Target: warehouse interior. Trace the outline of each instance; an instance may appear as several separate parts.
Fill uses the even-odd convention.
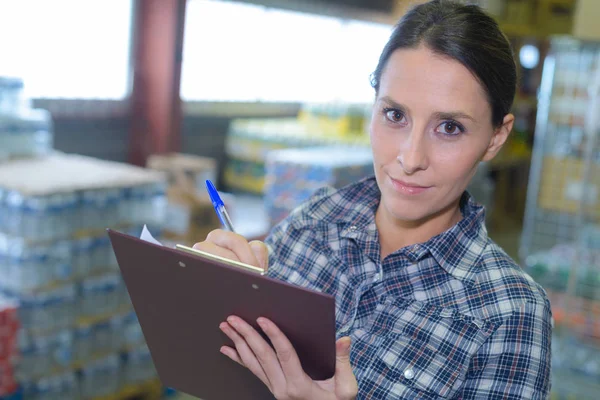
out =
[[[35,399],[190,399],[195,397],[165,386],[159,379],[105,230],[109,227],[139,237],[145,224],[162,244],[192,246],[221,225],[205,188],[207,178],[216,184],[239,234],[250,240],[265,240],[271,229],[322,186],[342,187],[373,173],[368,127],[374,95],[369,78],[396,22],[417,0],[22,0],[0,2],[0,209],[0,400]],[[600,3],[596,0],[471,0],[495,18],[512,45],[517,64],[518,86],[512,112],[516,116],[513,131],[498,158],[481,165],[467,190],[485,207],[487,232],[549,295],[554,321],[552,344],[552,399],[595,399],[600,388],[600,172],[600,79]]]

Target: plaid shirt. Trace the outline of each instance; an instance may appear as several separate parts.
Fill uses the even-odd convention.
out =
[[[461,201],[462,220],[450,229],[424,243],[405,247],[381,260],[379,239],[374,217],[381,196],[375,180],[371,177],[340,190],[322,189],[275,228],[266,241],[270,251],[269,276],[333,295],[336,300],[336,327],[338,337],[350,335],[352,339],[351,361],[359,386],[359,399],[428,399],[447,398],[540,399],[549,397],[550,386],[551,310],[546,294],[507,254],[489,239],[484,223],[484,209],[465,193]]]

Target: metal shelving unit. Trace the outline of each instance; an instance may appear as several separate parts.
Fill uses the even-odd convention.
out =
[[[520,255],[528,273],[546,289],[551,300],[555,326],[553,338],[553,398],[596,398],[600,387],[600,43],[587,42],[565,37],[556,37],[551,40],[551,51],[545,62],[539,98],[535,140]]]

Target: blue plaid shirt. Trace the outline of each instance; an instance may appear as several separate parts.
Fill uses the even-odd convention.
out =
[[[359,399],[426,399],[449,398],[474,399],[540,399],[549,397],[550,385],[551,311],[546,294],[513,260],[488,237],[484,222],[484,209],[465,193],[461,201],[462,220],[453,227],[423,243],[405,247],[381,260],[375,213],[381,198],[374,176],[340,190],[322,189],[275,228],[266,241],[270,254],[269,276],[333,295],[336,300],[336,318],[337,336],[352,336],[351,361],[359,386]]]

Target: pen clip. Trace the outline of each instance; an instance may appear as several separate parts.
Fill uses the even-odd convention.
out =
[[[223,226],[225,229],[233,232],[234,231],[232,222],[225,208],[224,203],[220,196],[219,196],[218,192],[213,184],[210,180],[206,180],[205,182],[207,189],[210,198],[216,213]]]
[[[216,209],[216,208],[224,206],[224,203],[220,197],[214,185],[210,180],[206,180],[206,185],[209,196],[214,208]]]

